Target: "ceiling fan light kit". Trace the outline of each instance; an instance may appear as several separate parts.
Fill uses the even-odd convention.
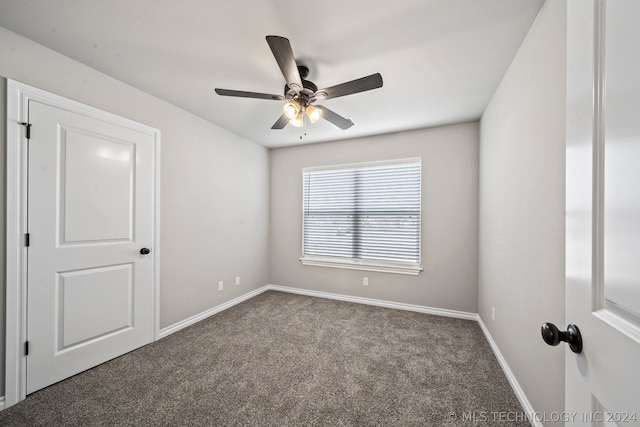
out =
[[[284,109],[284,115],[289,119],[291,124],[297,127],[302,127],[304,119],[303,110],[309,120],[312,124],[317,122],[322,116],[322,110],[319,108],[312,106],[313,105],[302,106],[296,101],[292,101],[285,104]]]
[[[323,106],[312,104],[320,100],[325,100],[375,89],[383,86],[382,76],[378,73],[319,90],[314,83],[306,79],[310,70],[305,66],[296,63],[289,40],[282,36],[266,36],[267,42],[285,79],[284,96],[278,95],[216,88],[215,92],[219,95],[226,96],[273,100],[285,100],[289,101],[283,106],[283,113],[271,128],[276,130],[285,128],[288,123],[296,127],[303,127],[305,114],[312,124],[323,118],[344,131],[354,125],[353,121],[342,116]]]

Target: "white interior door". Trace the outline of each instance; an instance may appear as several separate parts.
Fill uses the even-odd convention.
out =
[[[142,247],[152,250],[154,220],[153,178],[154,136],[121,125],[115,121],[99,119],[31,100],[28,106],[31,135],[28,145],[28,229],[30,240],[28,251],[27,322],[28,352],[26,373],[27,381],[26,392],[30,393],[153,341],[154,332],[153,256],[141,253]]]
[[[640,3],[636,0],[570,0],[568,4],[567,205],[566,244],[566,322],[578,325],[585,346],[579,355],[566,349],[566,407],[575,425],[640,425],[640,29]]]

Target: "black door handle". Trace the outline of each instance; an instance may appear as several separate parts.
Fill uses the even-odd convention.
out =
[[[575,353],[581,353],[582,349],[582,340],[580,332],[576,325],[570,324],[567,327],[567,331],[561,331],[552,323],[544,323],[541,328],[541,332],[543,339],[548,345],[557,346],[562,341],[568,343],[571,350]]]
[[[146,248],[141,248],[140,250],[140,254],[145,255],[149,254],[151,251],[150,249]]]

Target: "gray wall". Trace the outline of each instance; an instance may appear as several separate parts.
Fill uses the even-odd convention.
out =
[[[564,262],[566,71],[566,2],[562,0],[546,1],[480,122],[479,313],[535,410],[550,412],[564,410],[564,347],[548,347],[540,338],[540,325],[547,321],[564,325]],[[495,307],[495,323],[491,319],[491,307]]]
[[[477,249],[478,171],[478,124],[475,122],[450,126],[356,139],[270,150],[271,191],[270,240],[271,257],[270,268],[272,284],[347,295],[477,313]],[[422,157],[422,264],[425,270],[418,276],[411,276],[309,266],[300,264],[301,248],[302,195],[301,172],[302,167],[382,160],[408,157]],[[369,277],[369,287],[362,286],[362,276]]]
[[[160,327],[166,327],[268,283],[268,212],[269,194],[268,150],[233,134],[200,118],[41,46],[0,27],[0,76],[13,79],[161,129],[161,255],[160,276],[161,286]],[[217,291],[217,282],[224,279],[225,291]],[[236,275],[241,276],[241,286],[233,285]],[[4,304],[0,308],[0,319],[4,320]],[[4,357],[4,342],[0,351],[0,357]],[[5,381],[0,377],[0,389]],[[4,184],[4,170],[0,176]],[[1,139],[5,140],[4,130]]]

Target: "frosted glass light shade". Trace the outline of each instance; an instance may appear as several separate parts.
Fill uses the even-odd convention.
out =
[[[298,115],[295,118],[290,120],[290,122],[293,126],[298,127],[302,127],[304,122],[304,116],[302,111],[299,111]]]
[[[283,108],[284,114],[288,119],[292,120],[296,119],[301,109],[299,104],[295,102],[290,102],[285,104]]]
[[[322,110],[319,108],[315,107],[309,104],[306,108],[306,113],[312,123],[315,123],[321,118],[322,114]]]

